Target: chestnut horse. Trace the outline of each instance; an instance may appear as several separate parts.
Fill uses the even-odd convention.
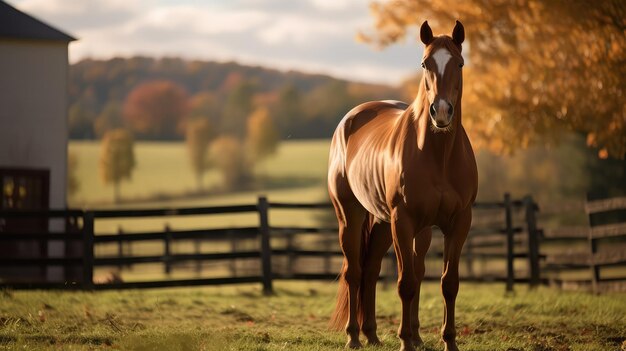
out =
[[[364,103],[351,110],[340,122],[333,136],[329,161],[328,188],[339,224],[339,238],[344,257],[336,307],[330,325],[337,329],[346,328],[349,349],[362,347],[358,337],[361,329],[370,344],[380,344],[376,331],[375,308],[376,283],[379,276],[382,259],[393,242],[398,264],[398,291],[402,306],[401,320],[398,332],[402,350],[414,350],[414,346],[420,345],[418,310],[420,285],[425,273],[424,258],[431,241],[431,226],[437,225],[444,234],[444,261],[441,285],[445,308],[442,335],[446,350],[457,350],[455,339],[455,301],[459,286],[459,257],[470,228],[473,203],[477,193],[477,169],[473,151],[461,119],[462,75],[463,59],[460,46],[464,40],[464,27],[458,20],[451,36],[434,37],[427,21],[421,25],[420,39],[426,45],[422,62],[423,76],[416,99],[412,104],[389,100]]]

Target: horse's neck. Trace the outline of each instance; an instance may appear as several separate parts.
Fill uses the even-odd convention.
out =
[[[422,85],[422,87],[415,101],[412,103],[413,113],[413,117],[412,124],[415,129],[417,138],[417,148],[430,154],[435,162],[443,169],[447,168],[448,163],[447,161],[451,158],[454,147],[458,140],[462,132],[461,118],[460,93],[456,104],[455,113],[452,121],[453,125],[449,131],[443,132],[434,130],[429,115],[429,103]]]

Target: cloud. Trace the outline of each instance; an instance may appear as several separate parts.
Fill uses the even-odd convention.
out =
[[[165,31],[179,31],[183,30],[193,35],[221,34],[235,32],[242,32],[249,31],[270,19],[269,15],[263,12],[246,10],[238,11],[226,10],[209,6],[176,5],[172,6],[155,8],[139,16],[132,22],[128,24],[134,30],[139,31],[143,28],[160,28]]]
[[[324,20],[307,18],[300,15],[278,18],[258,33],[259,38],[269,45],[286,45],[309,46],[315,46],[325,39],[342,32],[345,27],[340,23]]]
[[[85,0],[70,2],[66,0],[9,0],[18,8],[78,37],[78,41],[70,44],[70,61],[75,62],[86,57],[103,58],[140,55],[155,56],[180,56],[185,58],[205,60],[235,60],[247,64],[258,64],[285,70],[296,70],[330,74],[349,79],[374,82],[397,83],[417,68],[418,44],[397,45],[380,52],[355,42],[354,37],[359,29],[367,28],[371,23],[366,2],[362,0],[317,0],[297,1],[271,0],[233,0],[226,2],[202,2],[194,0]]]
[[[355,8],[359,9],[365,2],[361,0],[340,0],[342,1],[334,0],[310,0],[312,5],[317,8],[322,10],[331,11],[342,11]]]
[[[103,27],[111,27],[127,21],[131,19],[142,11],[138,1],[126,0],[87,0],[73,1],[69,2],[65,0],[23,0],[16,3],[16,7],[25,12],[34,15],[45,22],[59,27],[68,31],[79,31],[86,28]]]

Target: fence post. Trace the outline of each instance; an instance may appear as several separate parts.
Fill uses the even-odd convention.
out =
[[[593,227],[598,224],[597,219],[589,209],[587,205],[591,200],[591,195],[587,193],[585,206],[585,210],[587,213],[589,224],[588,236],[589,254],[589,263],[591,274],[591,287],[592,293],[596,295],[600,293],[599,286],[600,275],[600,271],[599,267],[595,264],[595,255],[598,250],[598,246],[597,242],[594,237],[593,232]]]
[[[257,207],[259,212],[259,226],[261,250],[262,277],[263,289],[264,294],[273,294],[272,281],[271,252],[270,237],[270,230],[268,214],[269,206],[266,196],[260,196],[258,199],[258,203]]]
[[[506,292],[512,292],[514,284],[515,277],[514,276],[514,234],[512,224],[512,207],[510,193],[504,193],[505,218],[506,222],[507,248],[507,267]]]
[[[288,233],[287,236],[286,251],[287,249],[287,264],[286,271],[287,277],[291,278],[293,275],[294,256],[293,252],[294,250],[293,239],[294,233]]]
[[[171,250],[170,246],[171,242],[171,235],[170,228],[168,224],[166,224],[164,229],[165,233],[164,244],[164,260],[165,258],[164,266],[164,270],[165,274],[169,275],[171,272]]]
[[[93,279],[94,252],[94,213],[91,211],[84,212],[83,225],[83,279],[82,283],[83,289],[90,290],[94,288]]]
[[[197,238],[195,239],[194,240],[194,246],[195,254],[199,255],[200,253],[201,255],[201,239]],[[198,276],[202,274],[202,268],[203,261],[199,260],[196,260],[195,269],[196,273]]]
[[[528,195],[524,198],[525,212],[528,235],[529,270],[530,274],[530,287],[532,288],[537,287],[540,283],[539,249],[539,231],[537,230],[536,215],[536,211],[538,211],[538,207],[531,195]]]
[[[237,245],[237,241],[232,231],[228,233],[230,244],[232,254],[238,251]],[[230,259],[230,267],[231,275],[234,277],[238,276],[237,275],[237,262],[235,258]]]
[[[124,258],[123,243],[121,239],[118,239],[118,257],[120,258]],[[118,226],[118,235],[122,235],[123,234],[123,230],[121,226]],[[123,266],[121,263],[119,265],[118,263],[118,268],[121,272]]]

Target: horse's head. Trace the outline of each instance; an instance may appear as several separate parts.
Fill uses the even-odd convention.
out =
[[[425,45],[424,56],[421,64],[424,69],[423,76],[423,82],[429,106],[429,113],[434,129],[444,130],[451,126],[457,102],[462,90],[462,69],[464,62],[461,52],[461,45],[465,37],[463,25],[457,20],[451,37],[445,35],[434,37],[431,29],[426,20],[422,25],[420,31],[420,39]]]

